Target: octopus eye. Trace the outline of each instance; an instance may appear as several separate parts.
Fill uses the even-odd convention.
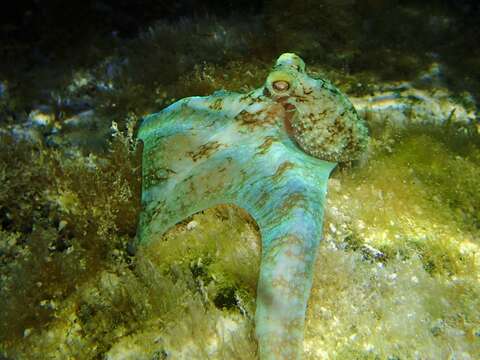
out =
[[[287,81],[281,80],[277,81],[274,81],[272,85],[275,90],[282,92],[286,91],[289,89],[290,85]]]

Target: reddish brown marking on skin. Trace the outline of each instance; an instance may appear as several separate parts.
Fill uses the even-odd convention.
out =
[[[281,216],[285,215],[281,213],[288,213],[292,208],[297,207],[301,208],[304,207],[304,206],[307,201],[305,197],[302,193],[298,192],[293,192],[295,193],[290,194],[284,199],[282,203],[278,209]]]
[[[304,88],[306,87],[302,87],[303,89],[304,94],[306,95],[310,95],[313,91],[313,89],[311,88],[308,89],[308,91]]]
[[[209,105],[209,108],[213,110],[221,110],[223,106],[223,99],[221,98],[219,98],[214,101],[214,102]]]
[[[289,161],[285,161],[279,165],[275,173],[272,177],[275,181],[279,181],[277,180],[287,171],[295,167],[295,164]]]
[[[294,130],[291,124],[292,119],[296,109],[295,106],[287,102],[288,98],[289,97],[282,97],[276,100],[280,103],[283,107],[285,111],[284,114],[284,126],[287,133],[293,140],[294,138]]]
[[[296,111],[296,109],[294,105],[290,104],[285,101],[284,100],[282,104],[285,110],[284,121],[284,127],[286,132],[289,137],[299,148],[303,150],[302,146],[301,146],[297,140],[297,138],[299,134],[299,132],[307,130],[304,125],[302,125],[303,129],[297,129],[293,128],[292,123],[293,116],[295,115]]]
[[[304,208],[306,200],[304,196],[300,193],[297,192],[287,196],[277,208],[275,214],[272,214],[271,219],[272,222],[281,222],[283,218],[289,214],[294,208]],[[307,211],[308,214],[312,215],[311,211]]]
[[[279,238],[274,239],[269,249],[269,253],[265,253],[265,261],[268,261],[275,264],[275,259],[276,255],[282,248],[286,248],[296,246],[304,246],[304,241],[296,235],[292,235],[288,235],[277,237]]]
[[[235,120],[239,121],[242,126],[250,127],[251,128],[256,126],[260,126],[264,125],[264,123],[260,121],[258,121],[258,113],[251,113],[245,110],[242,110],[235,118]]]
[[[275,137],[271,136],[267,136],[263,142],[258,148],[259,149],[256,153],[256,155],[263,155],[268,152],[268,151],[273,143],[277,140]]]
[[[274,124],[277,120],[279,118],[284,116],[284,109],[282,106],[274,105],[276,106],[272,106],[267,109],[267,116],[265,120],[264,121],[269,123],[270,124]]]
[[[261,208],[263,208],[268,200],[269,198],[269,193],[265,191],[261,193],[261,195],[256,201],[257,206]]]
[[[187,155],[195,162],[202,158],[207,158],[209,157],[219,149],[222,144],[216,141],[211,141],[213,142],[208,142],[202,145],[195,151],[191,151],[187,152]]]
[[[296,99],[297,102],[306,103],[304,102],[308,102],[311,100],[307,97],[303,96],[297,96]]]
[[[283,290],[283,295],[287,298],[289,297],[294,299],[301,298],[304,290],[302,286],[296,286],[281,276],[279,276],[272,279],[271,284],[272,288],[277,288],[275,289]]]
[[[301,263],[305,263],[306,255],[306,251],[305,247],[301,247],[299,253],[297,253],[291,248],[285,251],[285,256],[290,258],[298,260]],[[306,276],[305,272],[303,270],[302,272],[302,276]]]
[[[245,110],[241,111],[235,118],[236,121],[238,121],[240,126],[245,127],[251,130],[257,127],[264,127],[273,125],[280,116],[278,109],[272,106],[272,108],[261,110],[254,113],[251,113]]]
[[[284,119],[284,123],[285,129],[288,135],[293,138],[294,132],[294,130],[291,123],[292,117],[293,119],[294,109],[295,109],[293,105],[288,104],[286,105],[290,105],[292,109],[290,110],[286,108]]]
[[[149,211],[148,212],[149,217],[156,217],[160,216],[160,214],[165,212],[166,210],[166,201],[162,200],[157,204],[155,208],[154,208]]]
[[[310,118],[315,122],[317,122],[321,120],[325,119],[325,117],[329,114],[329,110],[327,109],[323,109],[325,110],[321,111],[315,115],[311,114],[312,115],[314,115]]]
[[[334,134],[338,134],[344,132],[345,128],[345,125],[342,118],[342,115],[340,115],[334,120],[334,124],[330,127],[329,126],[329,131]]]
[[[151,187],[152,186],[168,180],[172,175],[176,174],[176,172],[171,169],[167,168],[161,168],[157,169],[153,167],[152,167],[145,169],[144,178],[145,183],[147,187]]]

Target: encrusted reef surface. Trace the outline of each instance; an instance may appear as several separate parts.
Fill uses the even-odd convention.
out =
[[[132,251],[141,209],[140,157],[134,134],[140,118],[191,95],[207,95],[219,89],[247,94],[262,86],[278,53],[251,57],[257,53],[254,40],[236,35],[248,33],[246,29],[222,24],[195,27],[186,22],[174,27],[161,23],[132,44],[132,51],[68,73],[67,79],[48,88],[48,97],[29,101],[17,96],[18,84],[0,79],[0,303],[0,357],[11,359],[258,359],[254,320],[262,245],[261,232],[254,218],[238,207],[221,205],[196,213],[173,227],[150,245]],[[346,51],[325,63],[321,57],[309,56],[309,78],[327,78],[348,97],[369,126],[371,139],[363,158],[339,165],[328,180],[328,194],[324,203],[323,239],[316,252],[311,293],[306,309],[303,355],[305,359],[475,359],[480,358],[480,140],[475,92],[446,80],[453,69],[436,56],[427,63],[419,62],[393,79],[378,75],[387,70],[355,71],[333,63],[344,64]],[[174,33],[176,41],[168,44],[187,48],[192,36],[200,57],[175,50],[175,55],[153,53]],[[221,45],[227,60],[216,63],[211,54]],[[167,69],[161,77],[152,72],[160,66]]]

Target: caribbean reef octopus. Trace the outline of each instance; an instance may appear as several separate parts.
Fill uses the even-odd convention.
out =
[[[195,213],[220,204],[233,204],[247,210],[258,224],[262,240],[262,251],[256,303],[255,326],[260,359],[298,359],[302,358],[305,314],[312,283],[313,265],[322,233],[323,210],[329,175],[338,162],[350,161],[359,158],[366,147],[368,139],[367,127],[345,95],[327,80],[310,78],[306,73],[304,61],[296,54],[286,53],[279,57],[262,87],[245,94],[222,91],[217,91],[210,96],[185,98],[169,106],[160,112],[146,117],[139,128],[138,139],[143,142],[142,165],[142,202],[137,245],[141,246],[159,240],[168,229]]]

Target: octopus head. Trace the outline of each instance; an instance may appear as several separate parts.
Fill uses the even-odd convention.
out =
[[[358,115],[348,98],[326,79],[316,79],[309,77],[305,70],[305,63],[297,54],[285,53],[278,58],[264,85],[264,94],[284,106],[285,112],[285,130],[294,141],[306,154],[328,161],[349,161],[359,158],[364,151],[368,140],[368,132],[364,121]]]

